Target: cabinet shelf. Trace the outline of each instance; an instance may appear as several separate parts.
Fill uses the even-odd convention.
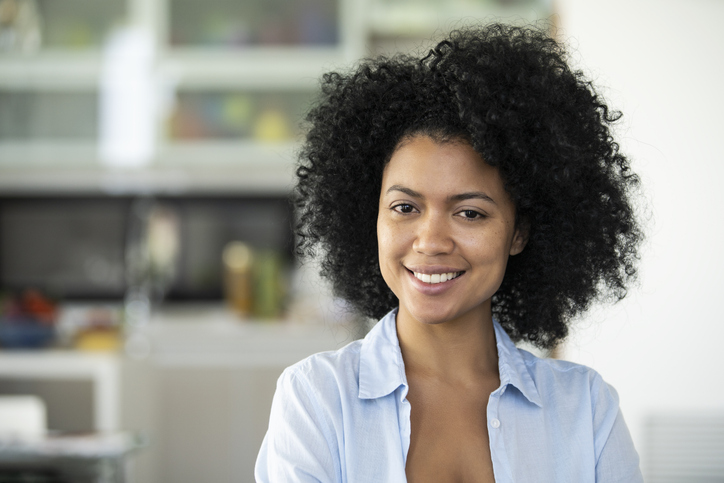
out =
[[[273,49],[266,48],[240,52],[228,52],[198,49],[176,49],[169,51],[159,65],[161,74],[182,89],[210,89],[221,88],[283,90],[312,90],[316,88],[319,76],[327,70],[343,63],[344,57],[338,49]]]
[[[199,159],[204,159],[205,168],[216,168],[245,166],[254,167],[263,166],[281,168],[289,167],[293,162],[298,143],[291,141],[287,142],[267,143],[252,141],[184,141],[167,143],[160,148],[157,163],[158,167],[187,167],[199,165]]]
[[[196,49],[174,49],[158,58],[157,71],[160,78],[170,80],[183,87],[202,88],[222,87],[280,89],[315,89],[318,77],[325,71],[344,64],[346,58],[340,49],[293,49],[263,48],[237,52]],[[32,55],[0,55],[0,90],[34,90],[53,91],[98,89],[104,55],[99,51],[71,52],[58,51],[45,51]]]
[[[57,50],[41,52],[33,55],[5,54],[0,57],[0,88],[6,90],[26,90],[33,89],[49,91],[78,90],[96,89],[100,77],[102,56],[99,50],[77,52]]]
[[[298,144],[292,142],[269,144],[250,142],[207,142],[170,144],[160,147],[156,164],[140,169],[112,169],[98,164],[96,147],[92,144],[73,144],[47,143],[42,146],[36,144],[17,147],[13,163],[7,162],[8,149],[0,143],[0,169],[3,174],[0,178],[0,192],[7,194],[43,193],[70,194],[79,192],[117,194],[162,194],[233,193],[287,195],[293,183],[294,154]],[[66,159],[67,163],[51,162]]]
[[[18,169],[27,168],[32,171],[38,168],[55,165],[61,168],[75,168],[92,167],[98,165],[98,150],[96,142],[80,140],[40,140],[34,139],[30,141],[18,140],[0,142],[0,169],[4,171],[8,169]]]

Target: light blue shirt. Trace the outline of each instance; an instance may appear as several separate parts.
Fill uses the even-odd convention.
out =
[[[410,442],[410,404],[407,399],[408,384],[396,330],[395,310],[386,315],[364,338],[335,351],[316,354],[286,369],[279,378],[272,406],[269,427],[256,462],[255,475],[257,482],[361,482],[406,482],[405,468]],[[552,482],[642,482],[638,457],[619,407],[618,394],[593,369],[569,362],[538,358],[514,345],[497,321],[495,331],[499,359],[500,387],[490,395],[487,407],[488,432],[495,479],[497,483]]]

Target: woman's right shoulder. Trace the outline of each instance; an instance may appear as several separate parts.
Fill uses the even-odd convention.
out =
[[[342,472],[340,458],[342,448],[345,408],[351,405],[350,401],[357,399],[359,357],[361,341],[355,341],[338,350],[314,354],[286,368],[278,379],[270,414],[269,427],[258,456],[255,473],[257,481],[300,481],[300,475],[306,475],[305,481],[341,481]]]
[[[356,340],[337,350],[325,351],[311,355],[288,367],[284,370],[278,381],[278,390],[288,385],[297,386],[319,393],[326,394],[343,390],[356,392],[358,388],[360,352],[363,340]]]

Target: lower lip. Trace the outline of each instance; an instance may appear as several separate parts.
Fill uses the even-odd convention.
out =
[[[426,295],[439,295],[450,289],[459,279],[465,275],[465,271],[457,277],[447,281],[434,284],[424,282],[416,277],[411,271],[407,270],[408,273],[414,287],[420,292]]]

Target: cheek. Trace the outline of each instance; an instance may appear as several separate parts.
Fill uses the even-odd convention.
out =
[[[509,254],[509,243],[505,230],[501,228],[485,231],[464,237],[457,238],[463,252],[471,256],[480,263],[490,263],[506,261]]]
[[[389,288],[394,291],[394,282],[391,277],[391,272],[389,268],[390,264],[387,239],[389,238],[388,233],[378,220],[377,232],[378,248],[378,263],[382,277],[388,287]]]
[[[387,229],[383,221],[378,216],[377,227],[378,256],[379,263],[384,275],[384,258],[385,260],[388,244],[389,234]]]
[[[377,229],[378,251],[378,261],[383,278],[389,286],[393,281],[394,271],[394,267],[399,264],[402,253],[399,238],[395,233],[394,226],[388,221],[378,218]]]

